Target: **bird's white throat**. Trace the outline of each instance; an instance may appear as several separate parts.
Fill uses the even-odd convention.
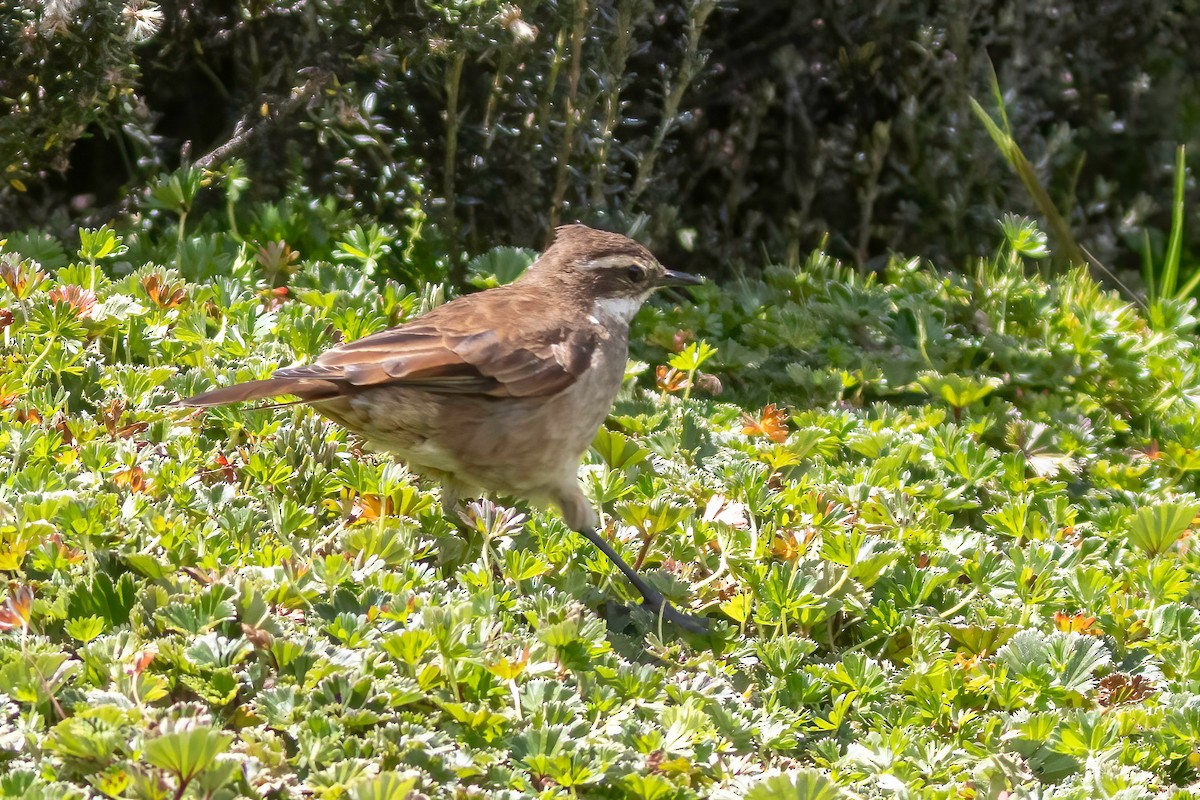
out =
[[[618,320],[626,324],[632,320],[644,302],[644,298],[637,296],[623,296],[621,297],[609,297],[596,300],[593,306],[592,315],[601,321],[610,320]]]

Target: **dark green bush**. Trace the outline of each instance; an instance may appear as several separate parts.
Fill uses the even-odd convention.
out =
[[[129,137],[149,136],[150,126],[137,124],[145,119],[147,110],[136,92],[140,72],[135,46],[154,35],[162,20],[162,12],[151,3],[133,0],[129,4],[107,0],[54,0],[44,3],[7,1],[0,3],[0,131],[0,162],[4,167],[4,181],[13,203],[12,192],[25,193],[53,173],[68,172],[70,152],[81,138],[98,133],[112,137],[121,125],[130,124]]]
[[[864,263],[890,250],[921,252],[954,264],[993,236],[998,210],[1029,202],[969,108],[969,97],[988,97],[987,61],[995,63],[1017,138],[1080,240],[1103,259],[1133,256],[1127,238],[1167,227],[1173,149],[1178,142],[1200,143],[1199,57],[1189,43],[1200,39],[1196,0],[1089,3],[1051,0],[931,4],[772,0],[718,5],[717,0],[541,0],[382,4],[354,2],[249,3],[231,13],[206,5],[163,6],[159,34],[135,46],[154,26],[159,10],[145,2],[62,1],[0,5],[0,47],[18,55],[0,67],[0,153],[7,165],[0,214],[15,228],[36,224],[61,229],[81,214],[92,225],[106,221],[181,157],[213,169],[239,155],[261,200],[302,188],[401,229],[429,252],[449,251],[453,265],[497,242],[536,246],[554,222],[575,219],[642,231],[668,258],[726,267],[766,250],[793,261],[828,233],[828,250]]]

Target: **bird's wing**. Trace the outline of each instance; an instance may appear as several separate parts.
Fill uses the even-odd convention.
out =
[[[562,322],[538,325],[542,314],[530,314],[530,309],[510,308],[493,303],[471,310],[473,295],[456,302],[455,314],[440,313],[447,305],[406,324],[327,350],[314,364],[277,370],[273,378],[326,380],[355,389],[391,385],[411,387],[439,393],[482,394],[494,397],[528,397],[553,395],[572,385],[588,366],[601,336],[592,326],[571,326]]]

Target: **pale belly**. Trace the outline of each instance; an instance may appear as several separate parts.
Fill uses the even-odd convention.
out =
[[[319,411],[366,438],[372,447],[396,454],[419,474],[450,481],[461,487],[517,496],[538,502],[557,498],[566,484],[575,485],[578,463],[607,415],[621,383],[626,357],[623,349],[608,360],[600,354],[586,374],[569,388],[551,397],[493,399],[466,395],[449,395],[389,386],[314,404]]]

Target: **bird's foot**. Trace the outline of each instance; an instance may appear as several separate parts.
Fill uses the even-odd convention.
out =
[[[643,605],[657,617],[670,621],[684,630],[695,633],[704,633],[709,630],[710,620],[684,613],[674,608],[657,589],[649,585],[637,571],[628,565],[614,549],[609,542],[592,527],[581,525],[577,531],[595,545],[628,579],[643,597]]]
[[[646,597],[643,605],[658,617],[666,620],[686,631],[699,634],[706,633],[711,629],[711,619],[688,614],[677,609],[673,605],[660,595],[656,597]]]

